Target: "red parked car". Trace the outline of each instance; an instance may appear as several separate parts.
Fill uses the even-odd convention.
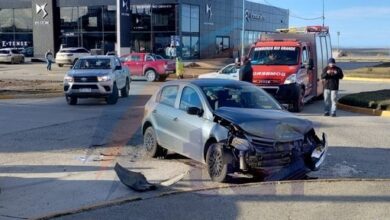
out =
[[[127,55],[121,56],[122,63],[130,69],[131,75],[133,77],[139,77],[146,78],[147,81],[163,81],[171,74],[175,73],[176,66],[175,61],[171,60],[163,59],[162,60],[160,56],[149,53],[132,53]]]

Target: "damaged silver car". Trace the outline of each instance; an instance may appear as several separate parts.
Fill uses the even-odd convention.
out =
[[[169,150],[206,164],[209,175],[213,181],[222,182],[228,181],[234,173],[242,173],[260,177],[264,180],[276,180],[300,178],[310,171],[318,170],[325,159],[327,148],[325,133],[321,139],[317,136],[310,121],[296,116],[284,110],[281,105],[263,90],[249,83],[231,80],[215,79],[199,79],[197,80],[167,82],[153,95],[146,105],[142,129],[144,137],[144,145],[150,157],[164,157]]]

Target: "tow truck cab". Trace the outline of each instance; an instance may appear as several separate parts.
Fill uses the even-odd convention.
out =
[[[277,33],[264,34],[252,47],[249,54],[252,63],[253,73],[253,83],[263,88],[281,102],[289,106],[289,110],[297,112],[302,111],[304,104],[308,101],[323,94],[323,83],[321,79],[322,69],[327,65],[327,61],[331,56],[332,52],[331,47],[331,42],[328,27],[316,26],[308,26],[310,27],[287,29],[282,29]]]

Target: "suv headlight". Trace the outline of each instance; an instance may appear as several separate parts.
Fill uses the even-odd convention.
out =
[[[66,75],[65,74],[64,81],[65,82],[69,83],[70,82],[74,82],[74,80],[72,76]]]
[[[108,75],[104,75],[106,76],[99,76],[98,79],[99,82],[104,82],[111,81],[111,77]]]
[[[297,81],[297,74],[293,74],[288,77],[287,78],[284,83],[285,84],[289,84],[298,82]]]

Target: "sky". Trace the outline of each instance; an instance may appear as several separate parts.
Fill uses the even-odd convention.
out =
[[[290,27],[304,26],[311,25],[322,24],[322,19],[312,20],[305,20],[301,18],[309,19],[322,17],[323,5],[323,1],[325,4],[325,25],[329,26],[331,34],[333,47],[337,49],[338,43],[337,38],[337,32],[340,32],[339,42],[341,48],[390,48],[390,0],[255,0],[251,1],[274,6],[290,10]]]

